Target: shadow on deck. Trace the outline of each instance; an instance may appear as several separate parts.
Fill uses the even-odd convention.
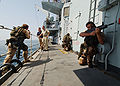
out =
[[[109,76],[104,74],[105,73],[98,70],[93,68],[94,69],[89,68],[85,68],[83,69],[73,70],[73,71],[77,76],[80,80],[81,82],[82,80],[82,83],[86,86],[120,86],[120,81],[113,78]]]
[[[27,68],[31,68],[32,67],[41,65],[49,62],[53,60],[54,59],[50,59],[50,58],[46,60],[40,60],[32,61],[32,65],[31,62],[28,63],[23,66],[27,66]]]

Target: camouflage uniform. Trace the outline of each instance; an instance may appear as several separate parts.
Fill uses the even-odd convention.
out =
[[[46,28],[45,30],[42,30],[43,37],[42,41],[43,43],[43,50],[48,50],[48,40],[49,32]]]
[[[72,37],[68,34],[63,37],[63,42],[62,47],[65,49],[63,50],[72,50],[71,46],[72,44]],[[67,48],[68,49],[66,49],[66,48]]]
[[[85,42],[81,44],[80,49],[80,53],[78,55],[78,61],[79,59],[83,53],[85,48],[87,51],[87,44]]]
[[[92,62],[93,56],[97,54],[97,46],[99,43],[97,36],[96,35],[94,36],[89,36],[85,37],[85,39],[84,40],[87,45],[87,62],[89,67],[93,67]],[[96,30],[95,29],[95,28],[94,28],[90,30],[85,31],[89,33]]]
[[[25,41],[23,40],[27,38],[28,40],[30,37],[30,32],[22,27],[25,26],[25,24],[22,24],[24,25],[20,28],[22,29],[17,30],[20,31],[20,34],[17,32],[17,34],[19,34],[18,38],[19,36],[19,42],[15,35],[14,33],[13,35],[13,29],[10,34],[11,34],[11,35],[8,45],[8,52],[6,53],[9,53],[4,60],[3,64],[8,63],[11,61],[16,51],[18,46],[20,46],[20,50],[21,48],[23,50],[23,54],[24,60],[25,62],[29,60],[27,59],[28,55],[28,49],[27,44],[26,46],[23,42]],[[17,27],[17,29],[18,29],[18,28]]]
[[[87,45],[87,56],[86,54],[87,58],[87,62],[89,67],[93,67],[92,63],[92,59],[95,54],[96,56],[97,50],[97,46],[99,43],[103,45],[104,43],[104,38],[103,40],[104,36],[102,36],[101,31],[101,29],[100,28],[96,28],[95,24],[92,22],[90,21],[86,23],[87,30],[85,32],[81,32],[80,35],[81,37],[85,37],[84,41]]]

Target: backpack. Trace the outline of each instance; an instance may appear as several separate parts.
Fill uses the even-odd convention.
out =
[[[14,27],[12,31],[11,30],[10,35],[16,38],[16,41],[17,39],[20,43],[24,43],[23,42],[26,37],[24,33],[22,32],[24,29],[18,26],[19,27]]]
[[[17,37],[20,33],[21,31],[22,33],[22,28],[18,26],[19,27],[14,27],[12,31],[10,32],[10,36],[12,36]]]

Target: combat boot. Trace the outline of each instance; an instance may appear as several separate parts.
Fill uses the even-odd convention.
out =
[[[88,66],[89,68],[93,68],[93,64],[91,63],[89,63]]]
[[[23,60],[24,63],[29,62],[31,61],[27,58],[28,56],[28,51],[23,51],[24,62]]]
[[[89,68],[93,68],[93,66],[92,61],[91,61],[87,59],[87,63]]]

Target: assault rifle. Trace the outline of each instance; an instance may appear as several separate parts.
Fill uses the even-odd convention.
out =
[[[98,28],[102,30],[103,29],[107,28],[109,26],[115,24],[113,23],[109,23],[111,24],[104,25],[104,24],[97,27]]]

